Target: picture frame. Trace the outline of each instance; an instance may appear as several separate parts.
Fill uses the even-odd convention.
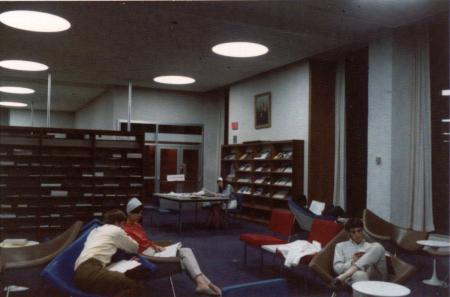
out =
[[[260,94],[254,96],[255,116],[255,129],[268,128],[272,127],[271,126],[271,92],[268,92]]]

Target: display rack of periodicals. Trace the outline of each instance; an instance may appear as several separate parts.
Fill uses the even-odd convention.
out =
[[[260,223],[267,223],[270,218],[272,208],[286,208],[289,197],[299,196],[303,193],[304,151],[304,144],[303,140],[290,140],[288,141],[255,142],[240,144],[226,145],[222,146],[221,153],[221,174],[225,181],[233,186],[233,191],[243,196],[242,210],[238,217]]]
[[[0,237],[4,238],[12,234],[17,236],[23,233],[28,236],[39,238],[45,237],[52,231],[60,232],[78,220],[86,221],[96,217],[101,218],[106,210],[114,208],[123,209],[126,202],[130,197],[142,197],[143,174],[142,163],[143,138],[140,134],[114,131],[0,126]]]

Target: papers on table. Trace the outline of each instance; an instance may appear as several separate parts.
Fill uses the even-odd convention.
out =
[[[177,253],[177,252],[181,247],[182,246],[181,242],[179,242],[166,247],[164,248],[166,249],[160,252],[154,253],[154,249],[153,248],[149,248],[143,251],[142,255],[157,257],[176,257]]]
[[[121,261],[113,263],[108,266],[107,265],[107,269],[111,271],[115,271],[123,273],[136,267],[142,264],[135,260],[121,260]]]

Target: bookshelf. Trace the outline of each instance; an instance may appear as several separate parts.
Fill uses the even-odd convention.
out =
[[[287,208],[287,201],[289,197],[298,196],[303,193],[304,153],[304,142],[301,140],[290,140],[288,141],[256,142],[241,144],[227,145],[223,145],[221,149],[221,175],[224,179],[224,182],[231,184],[235,192],[243,195],[242,211],[239,215],[240,218],[259,223],[266,224],[270,218],[272,208]]]
[[[62,231],[78,220],[86,221],[96,217],[100,219],[105,211],[115,208],[123,209],[128,199],[134,196],[142,198],[143,170],[142,166],[143,140],[142,134],[114,131],[0,126],[0,238],[24,234],[28,237],[42,238],[53,231]]]

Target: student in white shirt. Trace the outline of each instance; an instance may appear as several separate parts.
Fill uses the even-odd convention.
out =
[[[387,267],[385,257],[385,249],[380,243],[370,243],[365,241],[363,233],[363,222],[358,218],[350,218],[345,225],[345,230],[349,233],[350,239],[346,241],[336,244],[333,263],[334,270],[338,275],[332,282],[331,287],[337,289],[345,283],[350,285],[358,281],[367,280],[387,280]]]
[[[137,253],[138,249],[138,243],[130,238],[120,226],[126,221],[126,216],[124,212],[120,210],[112,210],[105,213],[104,220],[105,224],[91,231],[87,238],[82,251],[76,261],[74,269],[75,271],[74,281],[76,286],[82,290],[87,292],[116,297],[140,297],[143,290],[142,282],[128,277],[123,273],[108,270],[106,267],[111,261],[111,257],[120,249],[129,253]]]

